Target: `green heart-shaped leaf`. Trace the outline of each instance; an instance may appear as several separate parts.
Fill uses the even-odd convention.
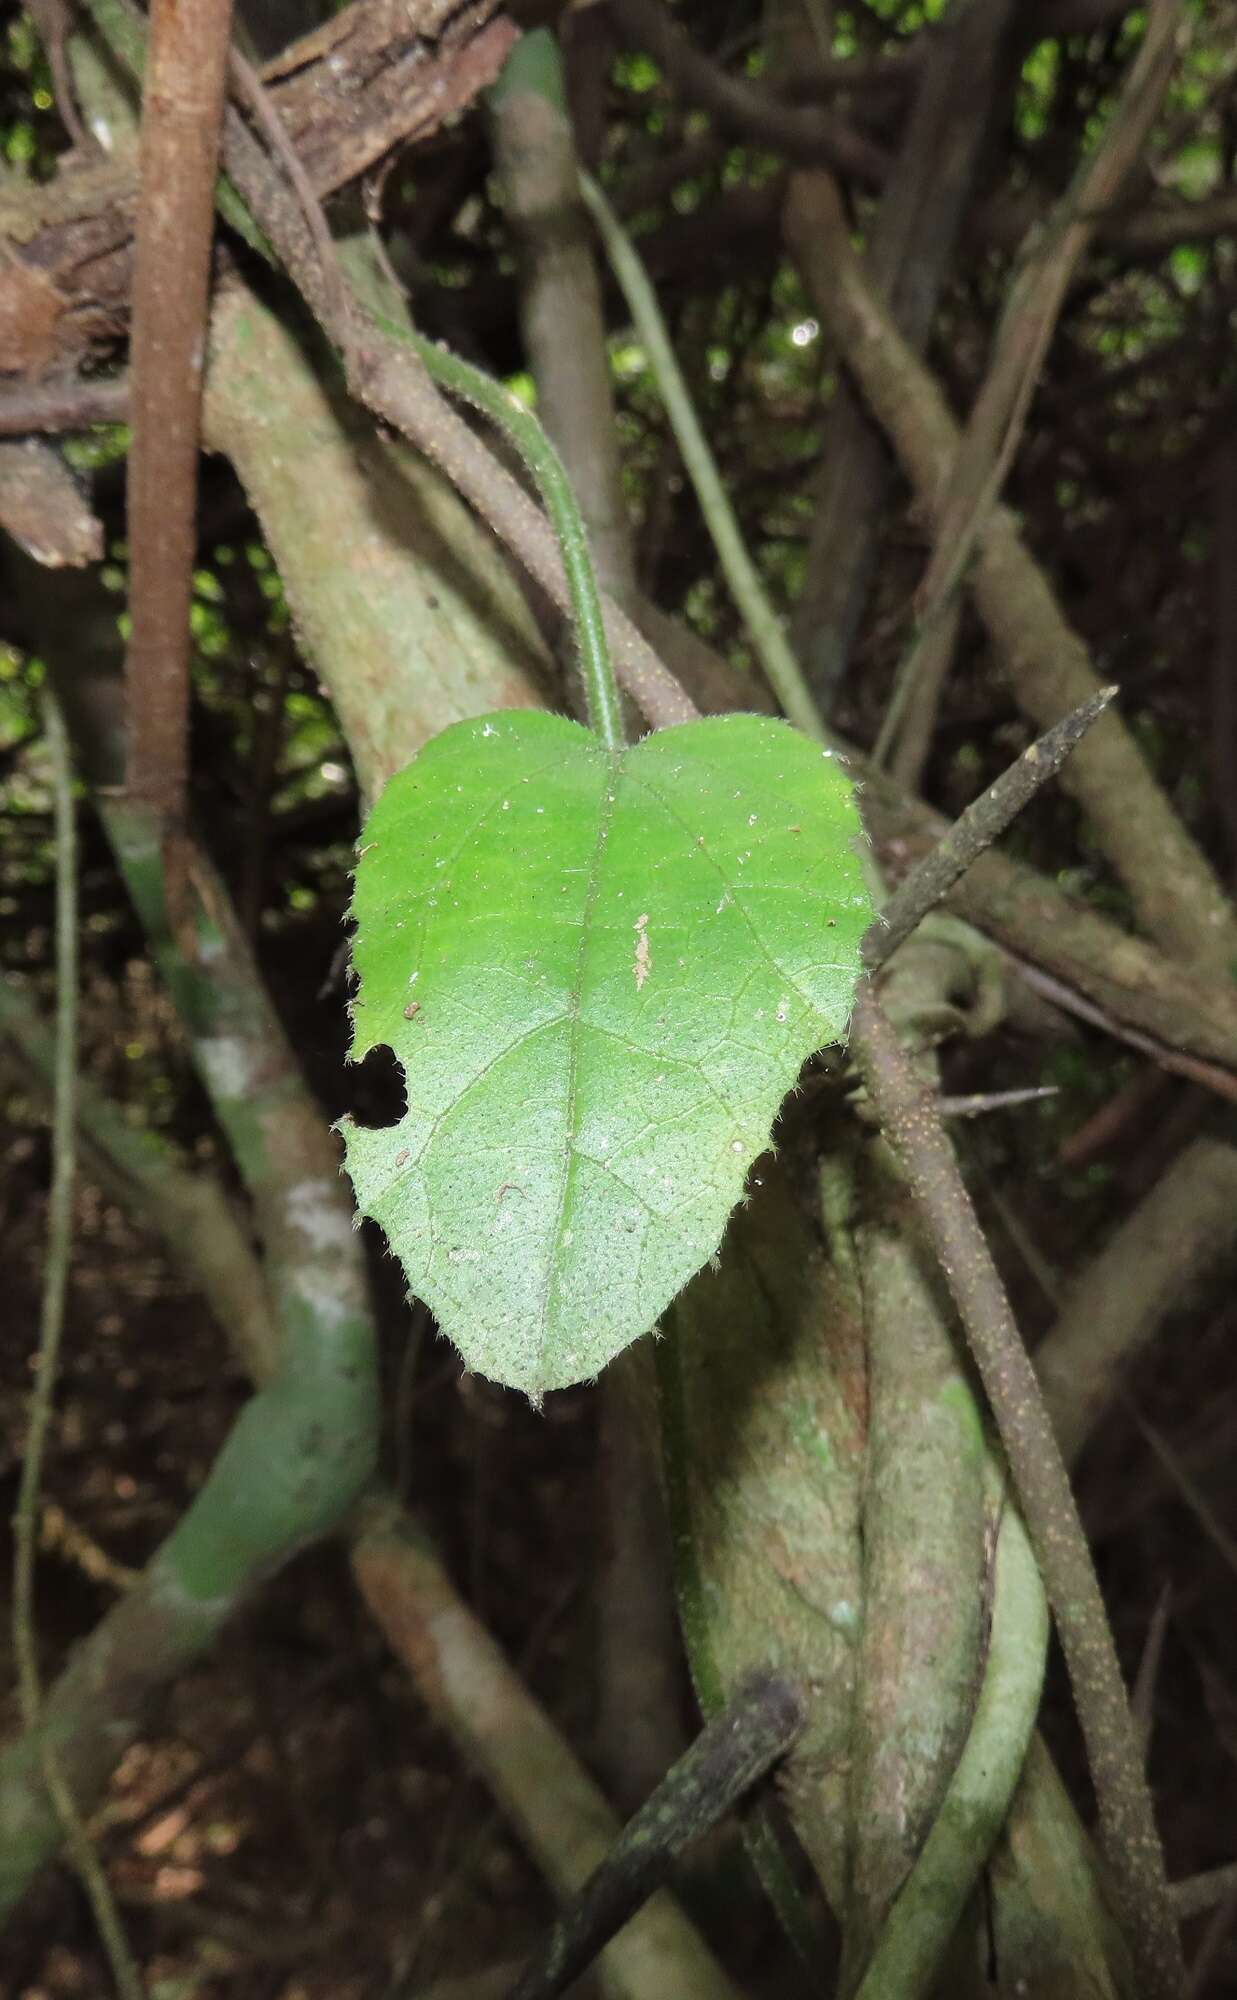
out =
[[[613,756],[580,725],[537,711],[510,711],[447,729],[386,787],[365,827],[356,878],[354,1059],[388,1044],[405,1069],[408,1109],[397,1126],[373,1131],[345,1121],[347,1163],[362,1211],[379,1222],[410,1280],[471,1368],[532,1395],[588,1378],[654,1322],[718,1244],[751,1162],[767,1145],[773,1116],[807,1056],[844,1033],[871,911],[860,864],[853,787],[837,763],[785,723],[738,714],[659,731]]]

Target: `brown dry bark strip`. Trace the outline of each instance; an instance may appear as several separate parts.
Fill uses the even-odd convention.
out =
[[[172,826],[183,825],[188,771],[189,618],[196,539],[197,463],[218,151],[231,23],[231,0],[152,0],[139,159],[140,191],[133,277],[131,444],[128,468],[129,609],[131,629],[126,665],[129,743],[127,788]]]
[[[903,340],[874,292],[850,238],[835,185],[826,174],[795,174],[785,214],[788,241],[821,319],[830,329],[874,414],[886,432],[920,500],[934,519],[959,442],[959,429],[935,380]],[[1227,977],[1237,959],[1237,920],[1211,868],[1145,763],[1121,719],[1111,709],[1078,748],[1061,781],[1088,813],[1103,851],[1130,892],[1138,920],[1161,945]],[[976,605],[1006,668],[1016,702],[1043,728],[1098,692],[1100,684],[1084,645],[1068,623],[1042,570],[1026,548],[1010,511],[998,504],[981,534],[972,580]]]
[[[517,31],[496,0],[357,0],[324,29],[292,45],[267,72],[269,93],[321,199],[370,169],[395,146],[429,135],[469,106],[498,73]],[[136,195],[133,161],[108,158],[70,162],[48,186],[0,187],[0,349],[3,370],[21,376],[23,389],[114,353],[127,328]]]
[[[1122,1676],[1085,1536],[1043,1400],[1004,1290],[939,1118],[870,988],[861,989],[851,1024],[851,1043],[887,1142],[902,1168],[958,1311],[998,1428],[1062,1642],[1094,1783],[1114,1892],[1146,2000],[1180,2000],[1183,1965],[1163,1860]]]

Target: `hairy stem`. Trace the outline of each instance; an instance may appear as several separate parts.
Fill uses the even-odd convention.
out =
[[[450,393],[473,404],[508,436],[536,481],[556,535],[568,592],[590,725],[611,753],[621,748],[624,740],[621,708],[585,526],[559,454],[534,415],[500,382],[423,336],[377,313],[373,322],[389,337],[412,346],[433,379]]]

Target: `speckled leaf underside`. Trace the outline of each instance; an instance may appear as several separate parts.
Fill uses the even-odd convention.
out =
[[[408,1109],[398,1125],[375,1131],[344,1121],[347,1163],[362,1211],[380,1223],[410,1282],[472,1369],[533,1396],[591,1377],[656,1319],[717,1246],[752,1161],[768,1144],[772,1119],[808,1055],[844,1034],[870,910],[858,854],[859,826],[851,784],[838,764],[786,723],[738,714],[659,731],[613,756],[582,726],[538,711],[509,711],[447,729],[387,786],[365,826],[356,875],[354,1059],[388,1044],[405,1070]]]

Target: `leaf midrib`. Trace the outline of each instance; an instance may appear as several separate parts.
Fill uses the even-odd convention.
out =
[[[591,919],[599,891],[605,841],[614,813],[626,747],[602,754],[605,778],[580,925],[580,939],[570,991],[567,1097],[565,1111],[565,1156],[557,1211],[549,1242],[560,1249],[577,1157],[575,1115],[579,1065],[580,1011],[584,967],[591,944]],[[550,1319],[551,1297],[560,1268],[560,1255],[552,1254],[546,1262],[546,1278],[541,1304],[538,1361],[544,1374]]]

